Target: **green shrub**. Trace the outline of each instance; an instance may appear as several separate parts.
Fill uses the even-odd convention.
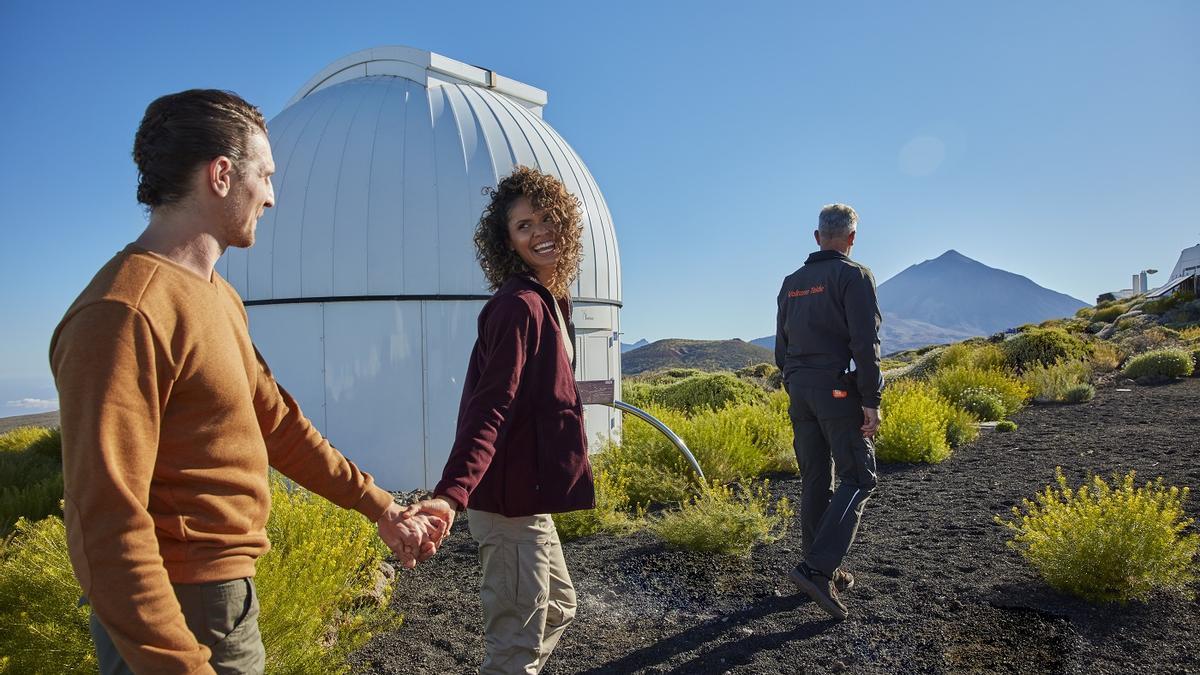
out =
[[[1101,322],[1110,323],[1118,317],[1130,310],[1129,306],[1122,304],[1114,304],[1099,309],[1091,316],[1092,320]]]
[[[59,431],[38,427],[21,427],[0,435],[0,536],[4,536],[22,516],[36,521],[53,514],[61,515],[60,502],[62,498],[61,437]]]
[[[1120,365],[1122,357],[1118,348],[1112,344],[1107,342],[1097,342],[1091,346],[1091,354],[1090,359],[1093,369],[1097,372],[1106,373],[1117,369]]]
[[[787,414],[788,400],[786,392],[776,390],[769,395],[762,393],[763,402],[730,405],[720,409],[702,408],[691,414],[652,403],[641,407],[665,424],[684,440],[708,478],[726,482],[751,478],[772,471],[795,471],[791,425]],[[596,466],[610,472],[634,506],[680,502],[697,493],[698,487],[693,471],[676,447],[658,430],[630,415],[626,415],[620,443],[608,443],[595,459]]]
[[[1170,348],[1175,345],[1177,333],[1161,326],[1152,326],[1145,329],[1128,331],[1115,334],[1113,340],[1126,355],[1134,355],[1165,348]]]
[[[1078,359],[1087,355],[1086,345],[1080,338],[1060,329],[1032,329],[1005,341],[1001,346],[1011,368],[1021,371],[1037,362],[1049,364],[1062,359]]]
[[[1093,385],[1084,383],[1076,385],[1068,389],[1065,393],[1064,402],[1075,404],[1091,401],[1095,396],[1096,391]]]
[[[14,486],[0,488],[0,536],[6,535],[19,519],[23,517],[32,520],[40,520],[51,515],[62,515],[60,503],[63,497],[63,478],[60,472],[18,487]]]
[[[1178,295],[1173,294],[1168,296],[1147,301],[1140,306],[1141,310],[1149,314],[1161,315],[1178,305],[1181,299]]]
[[[735,376],[742,378],[768,378],[778,372],[778,368],[773,364],[769,363],[761,363],[735,370]]]
[[[701,373],[684,378],[634,387],[623,392],[627,402],[639,407],[655,404],[686,412],[695,412],[702,408],[718,409],[735,403],[757,403],[765,400],[766,394],[762,387],[738,378],[730,373]]]
[[[1004,371],[979,369],[967,366],[958,366],[940,370],[929,380],[940,394],[954,405],[968,409],[968,398],[979,398],[979,392],[989,392],[999,399],[1003,407],[1003,414],[996,415],[989,406],[970,411],[985,421],[1012,415],[1023,407],[1032,394],[1024,384]],[[988,406],[985,402],[979,406]]]
[[[784,497],[773,502],[765,482],[756,488],[735,490],[715,483],[679,507],[668,511],[652,522],[651,529],[672,546],[699,552],[732,555],[748,555],[754,544],[775,542],[785,533],[794,515],[788,499]]]
[[[968,411],[953,407],[947,420],[947,429],[946,438],[950,448],[955,449],[973,441],[979,436],[979,430],[977,425],[978,419]]]
[[[953,401],[956,406],[984,421],[995,421],[1003,418],[1006,413],[1004,403],[1000,396],[991,389],[980,387],[972,387],[961,392]]]
[[[996,431],[1004,433],[1013,432],[1018,429],[1018,425],[1014,422],[1010,420],[1001,420],[995,426]]]
[[[1033,393],[1034,399],[1040,402],[1062,402],[1066,400],[1067,392],[1080,385],[1087,385],[1091,378],[1091,368],[1089,363],[1083,360],[1067,361],[1063,360],[1050,365],[1036,363],[1027,368],[1022,376],[1022,380]]]
[[[0,545],[0,653],[3,657],[0,672],[37,674],[66,673],[96,673],[98,667],[88,626],[90,609],[78,606],[81,590],[73,575],[69,560],[64,526],[60,518],[48,518],[35,522],[23,518],[16,524],[13,534]]]
[[[924,352],[908,365],[898,372],[889,373],[889,382],[897,382],[901,380],[924,380],[931,376],[938,368],[941,353],[947,348],[937,347]]]
[[[563,540],[572,540],[600,533],[625,534],[636,527],[635,519],[628,513],[630,505],[625,486],[618,482],[609,472],[597,468],[594,472],[594,478],[596,493],[596,506],[592,509],[553,514],[553,518],[559,535]]]
[[[1006,356],[1000,347],[991,343],[983,342],[981,343],[959,343],[949,346],[938,355],[937,366],[938,370],[963,366],[986,370],[1004,368],[1007,364]]]
[[[917,462],[938,463],[950,456],[951,449],[946,437],[950,419],[953,414],[953,407],[940,396],[935,388],[925,382],[903,381],[890,384],[884,391],[882,403],[882,420],[876,439],[876,450],[878,459],[883,462]]]
[[[1143,377],[1161,377],[1168,378],[1188,376],[1192,374],[1194,366],[1190,352],[1179,349],[1163,349],[1149,352],[1133,357],[1126,363],[1122,372],[1127,377],[1136,379]]]
[[[705,371],[693,368],[668,368],[650,374],[647,381],[653,384],[660,384],[683,379],[697,375],[704,374]]]
[[[1093,307],[1081,307],[1075,314],[1076,318],[1087,319],[1092,319],[1097,310]]]
[[[1185,591],[1195,579],[1193,559],[1200,544],[1200,535],[1185,533],[1193,521],[1185,517],[1181,504],[1188,498],[1189,488],[1164,487],[1162,477],[1142,487],[1134,487],[1135,474],[1131,471],[1122,478],[1114,475],[1114,488],[1097,475],[1078,489],[1070,488],[1060,468],[1056,470],[1057,487],[1050,485],[1032,501],[1023,499],[1023,508],[1013,507],[1013,520],[995,519],[1016,534],[1009,545],[1020,552],[1053,588],[1095,602],[1125,601],[1146,598],[1156,589]]]
[[[345,510],[298,487],[289,490],[282,478],[272,480],[272,508],[267,530],[273,548],[258,560],[255,581],[261,604],[260,627],[267,656],[267,673],[349,672],[346,660],[350,653],[370,640],[376,632],[397,626],[399,618],[388,608],[393,582],[382,580],[381,565],[390,553],[377,535],[375,526],[356,512]],[[367,595],[370,589],[382,586],[380,595],[372,599]]]

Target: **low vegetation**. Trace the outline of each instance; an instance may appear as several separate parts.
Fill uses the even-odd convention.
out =
[[[1014,422],[1010,420],[1002,420],[996,424],[995,428],[997,432],[1006,433],[1013,432],[1018,429],[1018,425]]]
[[[1035,402],[1081,402],[1076,400],[1069,400],[1069,392],[1076,391],[1074,397],[1079,397],[1079,392],[1075,390],[1081,387],[1090,388],[1092,373],[1090,362],[1083,360],[1061,360],[1053,364],[1048,365],[1040,363],[1034,364],[1023,373],[1022,380],[1032,392]]]
[[[1086,345],[1081,338],[1059,328],[1044,329],[1034,328],[1018,334],[1001,344],[1010,368],[1020,372],[1036,363],[1051,364],[1063,359],[1071,360],[1087,357]]]
[[[696,373],[683,378],[660,379],[656,381],[644,382],[633,381],[624,386],[623,396],[625,401],[639,407],[657,405],[688,413],[693,413],[703,408],[720,409],[732,403],[744,404],[761,403],[766,399],[766,392],[761,388],[730,373]]]
[[[601,533],[622,534],[637,528],[636,522],[643,512],[637,510],[631,515],[631,506],[626,485],[619,481],[610,471],[597,468],[593,471],[596,494],[596,506],[592,509],[553,514],[557,532],[563,540],[572,540]]]
[[[1018,551],[1053,588],[1095,602],[1142,600],[1159,589],[1185,592],[1195,579],[1194,558],[1200,545],[1200,535],[1186,532],[1193,521],[1185,517],[1182,505],[1189,495],[1189,488],[1165,487],[1162,479],[1136,487],[1134,471],[1115,478],[1113,486],[1097,476],[1077,489],[1071,489],[1060,468],[1056,470],[1056,483],[1012,511],[1012,520],[995,519],[1014,533],[1010,546]]]
[[[937,463],[949,457],[952,451],[946,435],[954,409],[938,392],[933,386],[922,382],[906,381],[893,384],[885,389],[882,403],[883,417],[876,439],[877,460],[884,462],[914,462]]]
[[[8,533],[20,517],[38,520],[52,514],[62,515],[60,504],[63,492],[61,454],[61,438],[58,431],[39,427],[20,427],[0,435],[0,538]]]
[[[768,491],[768,483],[764,482],[754,488],[737,488],[714,483],[681,505],[653,518],[649,528],[672,546],[700,552],[733,555],[746,555],[756,543],[767,543],[778,540],[786,531],[795,515],[787,497],[774,501]]]
[[[98,667],[88,626],[90,609],[79,605],[81,591],[70,566],[63,522],[56,516],[34,521],[22,518],[17,522],[11,535],[0,546],[0,672],[18,674],[96,673]]]
[[[1162,349],[1155,350],[1132,357],[1125,365],[1122,372],[1127,377],[1135,379],[1142,378],[1173,378],[1190,376],[1193,372],[1195,366],[1191,354],[1181,349]]]
[[[967,367],[979,370],[997,371],[1003,369],[1007,363],[1007,358],[1003,350],[996,344],[985,342],[964,342],[951,345],[940,352],[937,359],[937,366],[938,370],[960,367]]]
[[[1031,396],[1029,388],[1010,374],[1000,369],[983,369],[965,365],[938,370],[929,380],[942,396],[955,405],[968,410],[984,421],[994,421],[1014,414],[1024,406]]]
[[[374,525],[357,513],[341,508],[277,477],[272,482],[272,512],[266,528],[273,548],[258,561],[255,581],[261,604],[260,626],[267,655],[267,673],[350,672],[346,661],[350,653],[367,642],[377,632],[397,626],[400,619],[388,607],[392,591],[392,571],[382,566],[390,553],[376,534]]]

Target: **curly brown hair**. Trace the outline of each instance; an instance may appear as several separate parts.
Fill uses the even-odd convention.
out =
[[[510,276],[531,272],[530,268],[510,245],[508,231],[508,214],[513,203],[521,197],[528,198],[534,210],[543,211],[558,226],[554,244],[559,253],[553,274],[547,287],[555,297],[567,297],[569,286],[578,275],[582,257],[582,209],[580,200],[569,192],[561,181],[550,175],[526,166],[517,166],[509,176],[500,181],[496,188],[485,188],[483,192],[491,197],[480,218],[474,236],[478,260],[492,290],[497,290]]]

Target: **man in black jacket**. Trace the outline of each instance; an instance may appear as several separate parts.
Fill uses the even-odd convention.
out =
[[[853,586],[853,577],[840,566],[855,537],[864,506],[876,486],[875,455],[871,440],[880,425],[879,405],[883,384],[880,367],[879,329],[881,321],[873,277],[868,268],[848,259],[856,237],[857,213],[845,204],[824,206],[814,235],[821,250],[810,255],[802,267],[785,279],[779,294],[775,354],[791,401],[789,412],[794,432],[794,446],[803,481],[800,512],[804,557],[788,577],[834,618],[844,619],[849,613],[837,594]],[[835,471],[839,481],[835,492],[833,482]],[[857,370],[848,371],[852,358]]]

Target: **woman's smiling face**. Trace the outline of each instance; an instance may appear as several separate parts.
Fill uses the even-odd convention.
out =
[[[556,242],[558,231],[558,224],[552,221],[545,211],[535,210],[527,197],[521,196],[514,201],[508,210],[508,235],[510,246],[522,259],[542,282],[546,283],[552,276],[558,257]]]

